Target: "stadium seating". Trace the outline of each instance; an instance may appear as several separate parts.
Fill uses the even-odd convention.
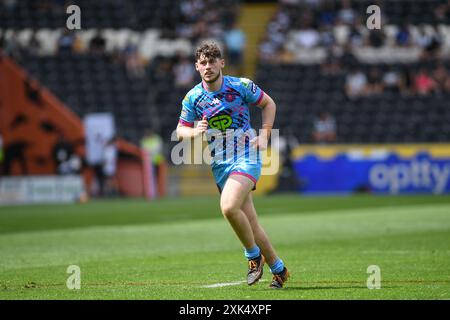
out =
[[[399,93],[386,93],[377,96],[361,97],[354,99],[347,98],[343,92],[345,81],[345,75],[326,75],[322,74],[318,65],[309,66],[301,65],[259,65],[256,81],[277,101],[278,110],[276,126],[282,129],[292,127],[300,142],[305,143],[312,142],[311,137],[313,119],[322,111],[328,111],[336,117],[339,142],[362,143],[429,142],[443,142],[448,141],[450,113],[448,106],[450,94],[444,93],[427,96],[404,96]],[[361,65],[362,70],[367,70],[374,65]],[[420,64],[413,67],[430,66],[429,64]],[[379,65],[380,69],[387,65]]]
[[[73,0],[70,4],[78,5],[82,10],[82,28],[130,28],[141,30],[149,28],[168,29],[174,30],[175,24],[179,19],[178,1],[136,0],[129,1],[105,0],[92,1],[86,0]],[[22,0],[17,2],[10,9],[5,6],[4,10],[0,10],[0,28],[11,28],[15,29],[32,28],[47,28],[52,29],[61,28],[65,23],[67,16],[64,6],[65,1],[44,1]]]
[[[448,106],[450,95],[445,93],[428,96],[402,96],[398,93],[386,93],[380,96],[362,97],[350,100],[344,95],[345,75],[325,75],[321,73],[319,65],[267,65],[259,65],[255,81],[274,98],[278,106],[276,126],[282,129],[292,127],[299,140],[304,143],[311,142],[311,135],[313,120],[320,111],[329,111],[335,116],[338,126],[339,142],[369,143],[396,142],[441,142],[448,141],[450,114]],[[137,144],[145,129],[153,124],[152,117],[157,117],[163,137],[168,140],[175,127],[180,110],[180,102],[186,93],[186,89],[173,87],[170,75],[165,79],[152,79],[151,74],[143,79],[130,78],[123,66],[109,61],[107,57],[91,55],[58,55],[54,57],[38,57],[30,56],[26,59],[25,66],[28,71],[39,79],[80,116],[90,112],[112,111],[116,115],[119,133]],[[252,110],[253,125],[258,126],[260,115],[256,110]],[[373,65],[360,65],[365,71]],[[377,65],[382,69],[386,65]]]
[[[28,56],[25,60],[25,66],[28,71],[47,86],[63,101],[68,105],[82,118],[85,114],[93,112],[103,112],[110,111],[114,113],[117,124],[120,135],[136,143],[140,138],[139,134],[151,124],[151,115],[147,109],[149,94],[148,83],[142,79],[130,78],[122,65],[112,63],[105,56],[89,55],[82,55],[61,54],[51,57],[44,57]]]
[[[89,42],[98,28],[106,40],[106,56],[84,52],[75,54],[54,52],[67,16],[63,8],[64,1],[15,1],[14,7],[7,8],[3,2],[0,12],[0,35],[16,29],[20,43],[26,43],[34,29],[42,41],[43,55],[25,54],[21,62],[28,71],[47,86],[81,117],[90,112],[112,111],[115,115],[120,135],[137,144],[146,127],[153,126],[160,130],[164,139],[168,141],[177,121],[181,101],[186,92],[187,88],[174,88],[171,72],[163,76],[155,76],[155,71],[160,61],[167,61],[173,65],[171,57],[179,51],[191,52],[194,44],[185,38],[176,37],[176,31],[180,24],[189,23],[189,19],[183,17],[182,0],[166,1],[155,1],[133,0],[129,1],[107,0],[94,1],[78,0],[73,2],[82,8],[82,30],[76,34],[85,42]],[[299,58],[304,64],[279,64],[259,63],[254,81],[276,100],[278,107],[276,124],[282,131],[286,128],[292,128],[301,143],[311,142],[311,132],[314,119],[321,110],[329,111],[336,118],[338,142],[367,143],[400,142],[437,142],[448,141],[450,126],[449,93],[442,93],[425,96],[405,96],[398,93],[393,93],[350,99],[344,94],[345,71],[335,75],[323,74],[320,65],[328,54],[321,47],[312,49],[313,54],[299,50]],[[438,32],[445,38],[450,36],[450,16],[445,16],[438,21],[435,16],[435,10],[445,0],[421,1],[407,1],[386,0],[381,3],[383,13],[387,19],[386,33],[391,42],[396,29],[406,20],[412,24],[412,30],[424,24],[437,27]],[[387,47],[378,52],[365,48],[353,52],[359,61],[357,65],[366,73],[373,64],[382,70],[386,70],[386,63],[401,60],[414,70],[423,65],[430,70],[436,65],[428,62],[417,62],[420,52],[404,47],[405,55],[395,48],[396,57]],[[137,39],[139,53],[150,62],[145,71],[145,77],[139,78],[130,76],[124,65],[110,58],[114,48],[123,49],[129,39]],[[334,26],[334,33],[338,42],[347,42],[345,26]],[[353,9],[362,13],[372,1],[353,1]],[[260,113],[252,109],[252,116],[255,128],[260,124]],[[227,4],[240,2],[229,0]]]

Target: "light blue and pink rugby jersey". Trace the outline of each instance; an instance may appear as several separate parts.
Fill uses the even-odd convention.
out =
[[[250,79],[227,76],[223,76],[223,81],[221,89],[214,92],[210,92],[205,89],[202,82],[197,85],[187,93],[182,102],[182,109],[179,121],[182,125],[192,127],[194,126],[194,121],[200,121],[205,115],[209,124],[208,128],[219,130],[223,132],[232,129],[246,132],[251,128],[249,106],[255,106],[259,104],[263,98],[264,92],[255,84]]]

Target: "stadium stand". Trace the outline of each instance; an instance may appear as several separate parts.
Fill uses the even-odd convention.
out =
[[[170,2],[144,1],[137,0],[129,1],[120,1],[102,0],[93,2],[86,0],[69,1],[71,5],[77,5],[83,9],[83,28],[125,28],[142,29],[149,28],[170,29],[170,22],[174,22],[178,20],[179,14],[178,7]],[[3,4],[3,9],[0,14],[0,27],[17,29],[26,28],[42,28],[55,29],[64,26],[67,18],[65,10],[66,1],[39,1],[25,0],[23,1],[5,1]]]
[[[136,143],[139,139],[138,133],[151,125],[151,119],[146,108],[148,96],[147,83],[142,79],[129,78],[123,65],[118,65],[110,62],[106,57],[89,54],[83,56],[59,54],[51,57],[37,57],[31,56],[26,59],[24,66],[33,76],[39,79],[70,106],[72,110],[81,117],[87,113],[93,112],[112,111],[116,117],[119,132],[124,133],[125,137]]]
[[[338,136],[340,142],[364,143],[395,142],[448,142],[449,130],[450,110],[448,106],[450,92],[443,92],[424,96],[410,95],[406,96],[399,92],[388,92],[371,96],[365,96],[349,99],[343,91],[345,80],[345,75],[321,75],[320,66],[260,65],[257,77],[258,81],[274,98],[278,105],[277,123],[276,127],[282,128],[293,127],[298,139],[304,143],[311,142],[311,135],[313,120],[321,111],[329,111],[334,115],[338,124]],[[369,70],[373,65],[359,65],[364,70]],[[420,64],[409,67],[419,68]],[[387,65],[380,65],[384,69]]]
[[[386,142],[447,142],[450,131],[449,88],[450,6],[446,0],[424,1],[316,1],[280,1],[276,12],[267,27],[267,35],[261,35],[260,52],[256,75],[248,75],[276,99],[278,109],[277,126],[282,129],[291,128],[301,143],[311,142],[311,131],[315,117],[322,111],[329,111],[337,121],[337,142],[381,143]],[[120,135],[136,144],[147,126],[156,127],[167,142],[176,124],[181,100],[186,92],[186,87],[174,88],[174,69],[181,56],[192,58],[192,49],[200,39],[211,38],[219,39],[238,15],[240,1],[229,0],[212,14],[210,9],[217,1],[125,1],[105,0],[93,2],[81,0],[73,2],[83,8],[82,30],[65,34],[61,27],[65,22],[65,1],[2,1],[0,13],[1,38],[5,52],[14,58],[32,75],[48,87],[80,117],[89,112],[109,110],[116,116]],[[350,96],[346,90],[349,72],[354,69],[363,73],[367,86],[380,84],[381,89]],[[378,4],[382,9],[383,29],[378,31],[365,28],[366,9],[369,4]],[[100,38],[100,51],[91,48],[95,37]],[[391,91],[389,87],[397,76],[399,85]],[[369,74],[374,67],[378,70],[378,80]],[[420,77],[419,71],[424,68],[427,74]],[[195,75],[192,84],[200,80]],[[443,66],[439,77],[438,66]],[[205,23],[213,27],[205,29]]]
[[[279,105],[278,124],[280,128],[293,127],[300,141],[304,143],[311,142],[311,128],[315,117],[322,111],[332,112],[338,124],[338,141],[355,143],[400,142],[448,142],[448,100],[450,92],[448,84],[449,54],[449,7],[447,1],[378,1],[374,3],[367,1],[313,1],[308,3],[299,1],[282,2],[267,28],[267,35],[260,45],[260,62],[256,79],[268,92],[272,93]],[[383,24],[382,30],[369,30],[365,25],[365,9],[372,4],[378,4],[381,8]],[[363,82],[364,88],[355,95],[347,93],[346,87],[352,70],[360,71],[354,80]],[[393,77],[396,84],[394,90],[384,83]],[[370,90],[371,85],[377,85],[379,90]]]

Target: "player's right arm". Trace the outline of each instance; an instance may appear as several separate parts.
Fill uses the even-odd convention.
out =
[[[178,139],[183,138],[192,138],[202,134],[202,133],[206,131],[208,127],[208,123],[205,116],[204,116],[202,120],[198,122],[196,127],[192,127],[185,125],[180,122],[179,122],[176,130]]]
[[[184,98],[182,102],[182,109],[178,125],[176,131],[178,139],[185,138],[192,138],[202,134],[202,133],[206,131],[208,127],[208,123],[205,116],[204,118],[196,124],[198,125],[194,127],[194,122],[198,119],[195,114],[193,105],[190,98],[190,92]]]

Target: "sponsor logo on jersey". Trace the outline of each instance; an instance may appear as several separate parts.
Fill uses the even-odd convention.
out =
[[[243,84],[247,89],[251,81],[249,79],[245,78],[240,78],[242,84]]]
[[[212,129],[216,129],[224,131],[232,125],[232,118],[228,115],[218,115],[214,117],[213,116],[210,120],[209,118],[209,125]]]
[[[235,99],[235,95],[231,94],[232,93],[227,93],[225,96],[225,100],[228,102],[233,102]]]
[[[201,100],[198,104],[198,107],[202,108],[206,106],[207,104],[208,106],[208,102],[204,100],[202,102]]]
[[[254,83],[254,82],[249,79],[245,78],[239,78],[241,79],[241,83],[247,88],[250,88],[253,94],[255,94],[257,90],[257,86]]]
[[[220,105],[221,101],[217,98],[215,98],[212,100],[212,104],[215,105]]]

